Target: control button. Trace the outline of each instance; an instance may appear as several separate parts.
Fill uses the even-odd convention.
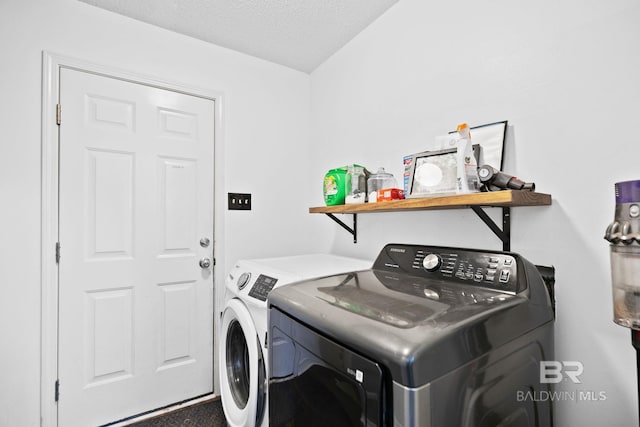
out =
[[[512,261],[514,261],[510,258],[506,258],[504,261],[504,265],[506,266],[510,266],[512,265]]]
[[[441,257],[436,254],[431,253],[426,256],[425,257],[423,261],[423,266],[427,271],[432,272],[436,271],[441,266],[442,262],[442,261]]]
[[[636,205],[638,204],[634,204],[629,207],[629,213],[630,217],[634,218],[639,216],[640,214],[640,206]]]
[[[490,263],[496,263],[496,265],[499,261],[500,260],[496,257],[490,257],[489,260]]]
[[[496,269],[498,267],[498,263],[496,262],[494,263],[490,262],[488,266],[491,269]]]
[[[482,273],[476,273],[474,277],[474,280],[477,281],[482,281],[484,277]]]
[[[509,281],[510,274],[510,270],[506,270],[506,269],[500,271],[499,282],[500,282],[504,283]]]

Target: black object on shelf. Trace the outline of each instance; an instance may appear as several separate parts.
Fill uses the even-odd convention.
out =
[[[497,170],[489,165],[484,165],[478,168],[478,175],[481,181],[485,186],[488,191],[492,191],[495,189],[507,189],[522,190],[535,191],[535,183],[528,183],[523,181],[516,177]]]

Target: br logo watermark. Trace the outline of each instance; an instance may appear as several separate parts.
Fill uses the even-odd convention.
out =
[[[539,402],[560,401],[603,401],[607,399],[606,392],[589,390],[577,389],[566,391],[553,391],[549,385],[548,389],[532,391],[516,391],[516,398],[518,402],[529,401]],[[558,384],[563,381],[567,381],[576,384],[582,384],[580,377],[584,371],[584,367],[582,363],[578,361],[540,361],[539,380],[541,384]]]
[[[577,361],[540,361],[540,383],[547,384],[551,383],[555,384],[560,383],[563,379],[567,378],[577,385],[581,383],[579,376],[584,372],[584,367],[582,363]]]

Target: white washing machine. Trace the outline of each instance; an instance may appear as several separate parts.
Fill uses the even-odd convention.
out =
[[[224,303],[221,315],[220,343],[218,359],[219,363],[221,398],[227,422],[232,427],[243,426],[268,426],[267,384],[268,376],[266,369],[268,365],[268,319],[267,296],[272,289],[299,281],[348,272],[371,269],[371,261],[326,254],[312,254],[286,257],[245,260],[238,261],[229,274],[225,282]]]

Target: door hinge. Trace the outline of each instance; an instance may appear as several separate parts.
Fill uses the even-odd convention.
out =
[[[56,380],[55,385],[55,402],[57,402],[59,401],[59,397],[60,385],[59,380]]]
[[[59,125],[61,124],[61,106],[62,105],[58,104],[56,106],[56,124]]]
[[[55,259],[57,264],[59,264],[60,258],[61,257],[60,252],[60,243],[58,242],[56,242],[55,251]]]

